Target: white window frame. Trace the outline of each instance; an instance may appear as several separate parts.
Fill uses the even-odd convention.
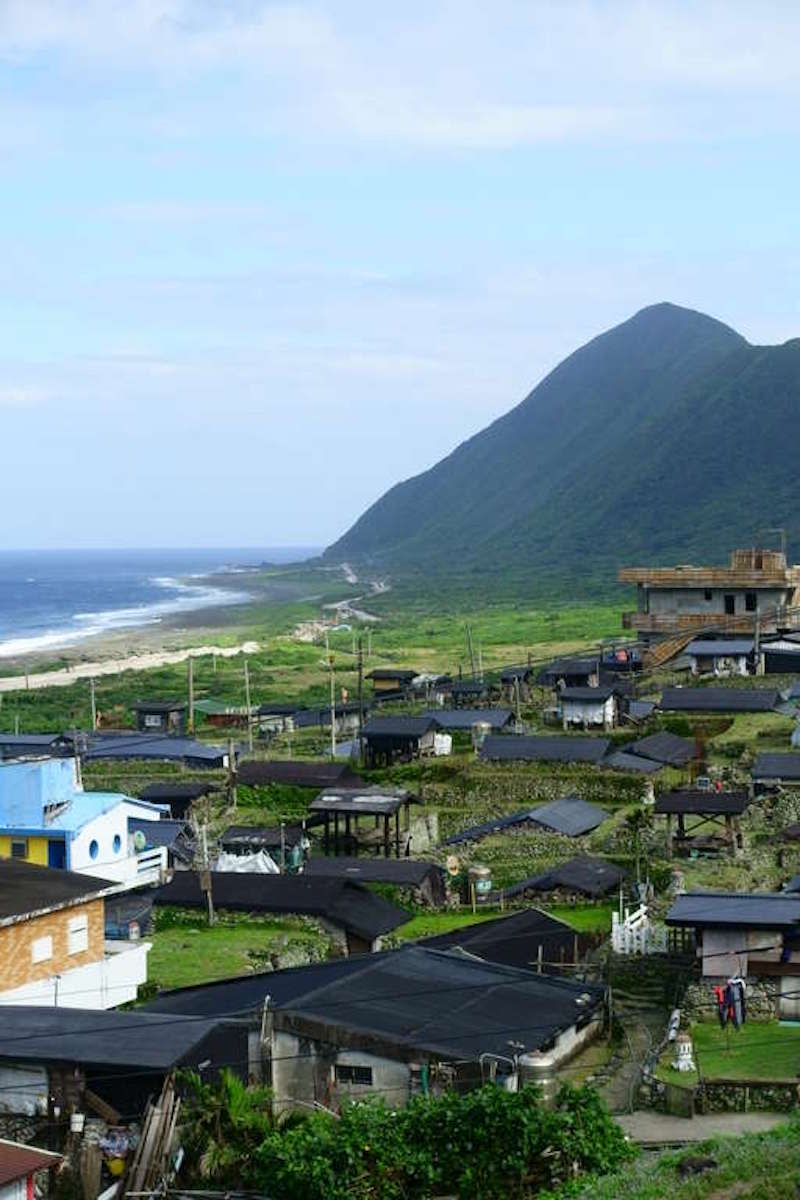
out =
[[[53,940],[52,935],[44,935],[33,940],[31,947],[31,958],[34,965],[50,960],[53,956]]]
[[[88,917],[85,913],[68,919],[67,925],[67,955],[73,955],[88,951],[89,940],[88,925]]]
[[[10,858],[18,860],[27,860],[29,853],[29,842],[27,838],[11,836],[10,841]],[[15,846],[24,846],[24,853],[21,855],[14,852]]]

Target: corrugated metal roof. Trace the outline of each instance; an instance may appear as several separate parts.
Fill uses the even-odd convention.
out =
[[[664,688],[660,703],[661,710],[669,711],[702,712],[767,712],[773,710],[779,699],[779,694],[776,690],[708,687]]]
[[[654,774],[664,769],[664,764],[638,755],[626,753],[625,751],[617,751],[609,755],[601,765],[620,770],[630,771],[646,775]]]
[[[767,753],[759,755],[751,771],[753,780],[770,779],[800,780],[800,754],[794,753]]]
[[[668,765],[677,766],[684,765],[696,757],[696,747],[694,742],[669,732],[665,731],[644,737],[625,747],[626,752]]]
[[[661,794],[656,798],[654,810],[657,814],[741,815],[751,802],[747,791],[729,792],[720,792],[692,790],[688,789]]]
[[[750,639],[732,639],[728,640],[721,639],[717,640],[696,640],[689,643],[682,652],[687,655],[695,657],[729,657],[744,656],[750,654],[754,651],[754,641]]]
[[[534,809],[531,815],[532,822],[569,837],[581,836],[600,826],[609,817],[609,813],[599,807],[576,796],[568,796]]]
[[[741,893],[717,891],[687,893],[678,897],[666,917],[666,923],[671,925],[776,929],[794,927],[800,920],[800,895],[790,895],[783,893]]]
[[[423,715],[434,719],[440,728],[447,730],[470,730],[475,723],[487,723],[494,729],[500,729],[514,720],[514,714],[512,710],[507,708],[462,708],[460,709],[439,709],[426,711]]]
[[[498,735],[487,737],[479,752],[480,759],[503,761],[547,761],[599,763],[611,744],[608,738]]]

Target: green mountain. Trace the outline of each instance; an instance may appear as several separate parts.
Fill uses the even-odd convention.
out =
[[[797,487],[800,440],[800,339],[772,347],[754,347],[732,329],[703,314],[662,302],[646,309],[572,353],[515,408],[461,445],[431,469],[388,490],[326,553],[327,560],[353,559],[391,570],[508,577],[542,584],[549,580],[609,580],[621,564],[726,561],[731,547],[751,544],[763,527],[785,526],[792,544],[800,550],[800,494]]]

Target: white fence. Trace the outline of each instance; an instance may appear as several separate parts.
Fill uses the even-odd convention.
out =
[[[634,910],[625,909],[624,918],[617,912],[612,913],[612,948],[615,953],[626,955],[645,955],[665,952],[667,948],[667,929],[662,925],[655,925],[649,918],[647,906],[643,904]]]

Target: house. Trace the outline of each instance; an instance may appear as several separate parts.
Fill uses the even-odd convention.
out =
[[[687,854],[694,850],[719,848],[728,849],[734,856],[742,849],[742,842],[739,819],[749,805],[750,797],[747,791],[727,792],[680,790],[658,795],[655,802],[654,814],[666,816],[666,845],[667,857],[672,857],[674,849]],[[708,833],[708,825],[723,827],[721,836]],[[672,838],[672,817],[677,817],[677,839]],[[702,830],[700,838],[690,836],[693,831]],[[689,818],[696,819],[691,829],[686,823]]]
[[[219,841],[220,848],[224,853],[238,855],[247,855],[265,852],[277,863],[281,863],[282,856],[285,859],[291,847],[299,843],[306,836],[306,825],[297,823],[272,826],[256,826],[234,825],[228,826],[220,836]]]
[[[697,746],[694,741],[666,731],[662,731],[639,739],[625,746],[624,753],[652,761],[665,766],[676,768],[684,767],[698,756]]]
[[[127,1119],[134,1119],[144,1111],[149,1097],[160,1092],[165,1076],[180,1069],[192,1069],[211,1082],[225,1066],[246,1079],[248,1062],[248,1030],[245,1023],[197,1019],[138,1011],[100,1012],[91,1009],[10,1005],[3,1008],[0,1026],[0,1112],[31,1116],[46,1116],[55,1124],[55,1111],[66,1114],[93,1108],[95,1096]]]
[[[228,728],[247,729],[258,721],[259,710],[258,706],[232,705],[211,698],[194,701],[193,710],[195,714],[199,713],[205,721],[217,728]]]
[[[614,727],[617,723],[619,712],[619,702],[615,688],[607,686],[588,687],[576,686],[566,686],[556,693],[561,720],[565,731],[572,726],[585,729],[596,727],[608,730]]]
[[[294,731],[295,727],[294,715],[304,710],[306,706],[295,702],[291,703],[271,701],[261,704],[256,711],[256,720],[260,733],[277,734]]]
[[[215,909],[243,912],[309,916],[317,920],[323,928],[337,939],[343,951],[351,955],[379,950],[381,938],[410,919],[412,915],[374,894],[361,884],[344,879],[298,875],[261,875],[212,872],[210,878]],[[155,907],[205,908],[207,903],[200,876],[193,872],[184,871],[175,874],[170,882],[156,891],[153,901]]]
[[[631,772],[648,776],[659,772],[664,769],[665,764],[636,754],[629,753],[627,749],[614,751],[605,758],[602,765],[609,768]]]
[[[779,992],[776,1015],[785,1020],[799,1020],[800,1012],[800,893],[759,893],[710,891],[686,893],[678,897],[666,916],[666,926],[691,932],[694,936],[697,957],[702,963],[702,977],[714,982],[733,976],[770,979],[777,982]]]
[[[503,690],[508,701],[512,702],[516,700],[527,701],[530,697],[530,686],[534,682],[535,674],[533,667],[529,664],[507,666],[502,669],[500,679]]]
[[[163,847],[166,851],[168,869],[191,866],[195,856],[195,840],[190,826],[183,820],[174,820],[170,818],[152,819],[144,819],[140,817],[128,817],[128,833],[134,848],[138,853]]]
[[[116,894],[118,887],[101,878],[38,866],[12,859],[0,860],[0,1004],[52,1005],[101,1009],[115,1007],[136,999],[138,986],[146,981],[148,942],[107,942],[105,931],[105,898]],[[5,1013],[0,1018],[0,1029],[5,1024]]]
[[[785,553],[757,548],[733,550],[728,568],[683,566],[651,568],[629,567],[619,571],[619,582],[637,585],[637,611],[623,613],[623,628],[636,630],[643,641],[648,642],[659,637],[704,631],[721,631],[727,634],[754,632],[758,620],[762,634],[797,627],[797,615],[791,610],[800,603],[800,567],[788,567]]]
[[[410,805],[419,803],[418,799],[405,789],[372,785],[359,788],[340,788],[324,789],[312,802],[309,809],[311,815],[324,821],[324,854],[356,851],[362,847],[389,857],[393,847],[395,856],[399,858],[408,847],[410,828]],[[367,828],[359,824],[363,817],[367,817]],[[339,820],[341,816],[343,827],[340,834]],[[401,830],[401,811],[403,815]]]
[[[608,818],[608,813],[598,807],[573,796],[569,796],[536,808],[525,809],[466,829],[446,839],[442,845],[451,846],[477,840],[497,832],[527,825],[533,825],[569,836],[582,836],[597,827]]]
[[[403,693],[410,688],[418,672],[410,669],[389,667],[385,668],[375,668],[364,677],[372,681],[375,697],[384,696],[388,693]]]
[[[597,687],[600,683],[600,662],[597,656],[579,658],[566,658],[558,659],[540,671],[537,680],[541,685],[549,687]]]
[[[459,950],[485,961],[518,968],[542,970],[548,973],[558,970],[564,963],[571,964],[575,961],[578,937],[572,927],[533,906],[492,919],[485,920],[421,940],[418,945],[440,950]]]
[[[800,642],[795,634],[791,634],[785,637],[771,638],[761,643],[761,662],[764,674],[800,674]]]
[[[479,756],[483,761],[576,762],[599,764],[605,755],[610,745],[609,739],[597,737],[557,736],[510,736],[499,735],[487,737],[479,751]]]
[[[36,1193],[35,1180],[37,1173],[55,1168],[63,1161],[62,1156],[33,1146],[0,1139],[0,1200],[33,1200]],[[39,1194],[47,1191],[44,1187]]]
[[[581,1048],[603,1031],[606,989],[492,963],[458,953],[412,946],[362,961],[361,969],[273,1009],[271,1025],[272,1088],[278,1110],[318,1103],[335,1108],[348,1099],[362,1100],[376,1094],[398,1108],[415,1095],[470,1089],[496,1077],[512,1089],[525,1082],[554,1083],[559,1069]]]
[[[626,877],[624,871],[606,859],[589,856],[578,856],[538,875],[526,879],[502,889],[502,897],[515,898],[540,895],[546,893],[560,899],[573,899],[577,897],[584,897],[595,900],[617,891]]]
[[[372,717],[364,726],[362,733],[367,765],[372,768],[379,766],[391,766],[397,761],[407,761],[434,753],[435,737],[438,727],[437,718],[429,716],[414,717],[410,716]]]
[[[439,728],[451,732],[473,732],[476,726],[488,726],[492,732],[508,731],[515,724],[515,714],[510,708],[457,708],[429,710],[421,715],[435,720]]]
[[[295,760],[276,760],[250,760],[240,763],[237,772],[237,783],[252,787],[267,787],[273,784],[280,784],[292,787],[318,790],[328,787],[355,787],[364,786],[364,782],[352,769],[349,763],[338,763],[327,761]]]
[[[198,740],[173,734],[112,731],[95,733],[71,735],[74,743],[86,761],[161,761],[175,763],[194,768],[228,768],[228,750]]]
[[[71,741],[62,734],[18,734],[0,733],[0,761],[22,758],[53,757],[62,754],[72,754]]]
[[[445,902],[446,894],[442,869],[434,863],[409,858],[363,857],[310,857],[303,866],[303,875],[351,880],[366,884],[374,883],[385,884],[410,892],[415,903],[438,907]]]
[[[756,795],[784,787],[795,787],[800,785],[800,753],[781,753],[760,753],[751,771],[751,777]]]
[[[146,802],[117,793],[85,792],[79,782],[77,761],[72,758],[0,763],[0,856],[95,875],[130,886],[158,882],[166,865],[166,850],[136,852],[129,837],[127,819],[139,817],[146,819],[160,818],[162,810]]]
[[[719,676],[746,675],[755,673],[754,652],[754,640],[750,639],[721,639],[693,640],[688,644],[683,652],[689,660],[692,675],[711,673]]]
[[[664,689],[659,704],[662,711],[689,713],[719,713],[770,712],[774,710],[780,698],[776,690],[715,687],[671,687]]]
[[[140,790],[139,798],[162,809],[168,806],[169,814],[174,819],[185,819],[189,813],[192,805],[208,794],[216,791],[219,786],[216,782],[184,782],[180,780],[169,780],[162,782],[155,782],[147,785]]]
[[[458,679],[453,681],[450,691],[452,705],[456,707],[475,707],[487,703],[490,698],[491,691],[489,684],[480,679]]]
[[[186,732],[187,705],[183,702],[175,700],[167,701],[136,701],[133,706],[136,717],[136,725],[139,732],[152,733],[163,733],[181,735]]]

